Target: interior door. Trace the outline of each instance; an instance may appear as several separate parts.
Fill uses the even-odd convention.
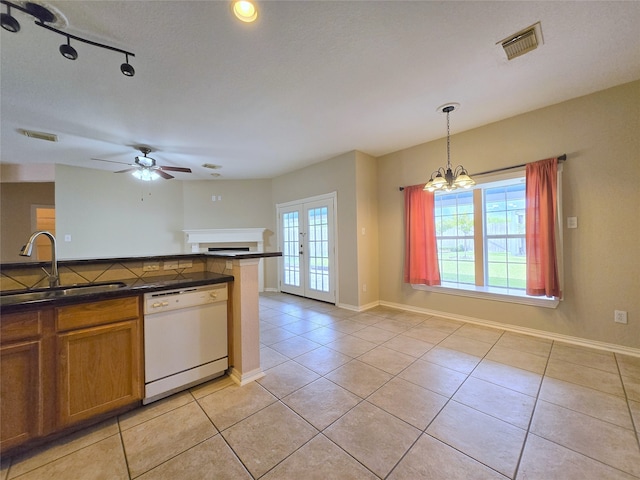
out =
[[[335,194],[277,206],[278,212],[280,247],[283,254],[279,271],[280,275],[280,291],[290,293],[335,304]]]

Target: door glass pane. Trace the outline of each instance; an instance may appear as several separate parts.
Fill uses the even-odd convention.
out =
[[[328,268],[329,264],[328,251],[328,211],[327,207],[308,209],[309,238],[308,241],[309,246],[308,259],[309,264],[308,276],[310,289],[326,292],[329,292],[329,273]]]
[[[283,235],[284,239],[283,258],[284,265],[283,270],[283,280],[285,284],[298,287],[300,284],[299,245],[299,220],[298,211],[283,213]]]

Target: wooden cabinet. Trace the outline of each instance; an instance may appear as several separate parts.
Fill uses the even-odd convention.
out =
[[[50,348],[53,333],[52,328],[53,309],[3,315],[0,326],[0,366],[1,370],[0,383],[0,450],[7,450],[46,433],[51,429],[51,423],[45,417],[53,409],[45,404],[45,395],[51,392],[52,378],[47,367],[47,360],[51,360],[53,353]]]
[[[64,427],[126,406],[141,400],[143,383],[141,375],[142,367],[140,305],[138,296],[59,308],[56,314],[58,363],[57,374],[58,426]]]
[[[3,453],[33,440],[98,417],[103,417],[139,403],[143,397],[142,317],[140,297],[136,296],[15,313],[3,314],[0,323],[0,448]]]

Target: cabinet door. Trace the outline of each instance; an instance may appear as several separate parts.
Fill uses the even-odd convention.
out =
[[[41,340],[35,340],[3,346],[0,350],[0,358],[2,374],[0,378],[0,448],[4,450],[14,447],[42,434],[42,388],[43,382]]]
[[[116,323],[58,334],[57,338],[59,359],[58,380],[58,422],[61,427],[137,402],[142,399],[141,361],[139,321],[135,320]]]

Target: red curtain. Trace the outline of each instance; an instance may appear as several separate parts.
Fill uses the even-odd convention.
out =
[[[405,251],[404,282],[413,284],[440,285],[440,275],[437,256],[436,238],[434,212],[434,194],[423,190],[424,184],[404,188],[405,208]]]
[[[557,159],[554,158],[531,163],[526,165],[526,265],[527,271],[526,294],[536,296],[560,297],[561,293],[559,280],[556,241],[557,191]]]

